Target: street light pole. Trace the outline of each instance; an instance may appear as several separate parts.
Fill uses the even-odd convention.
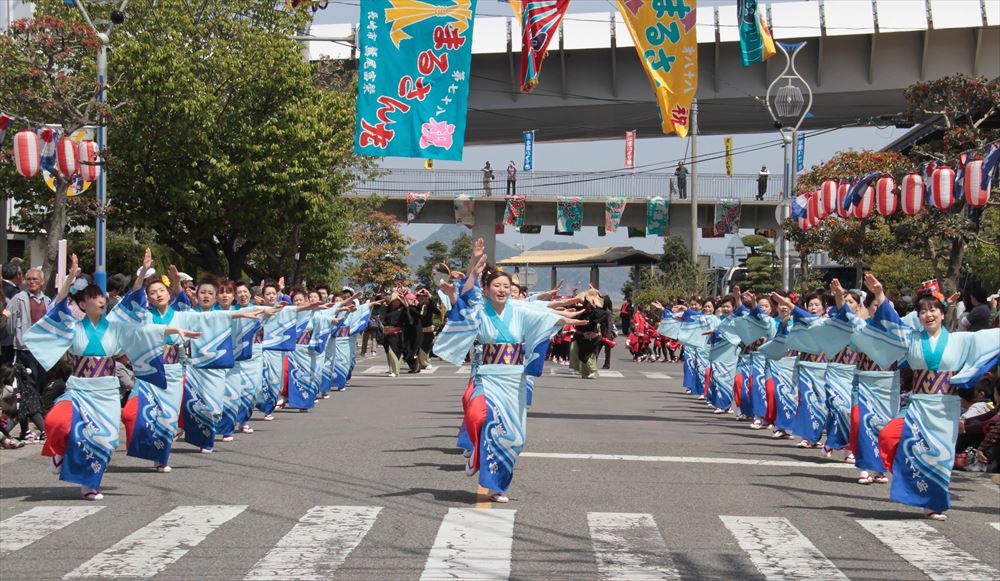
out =
[[[115,25],[125,22],[125,10],[129,0],[122,0],[118,8],[111,11],[110,21],[97,21],[108,24],[104,31],[100,30],[87,12],[83,0],[73,0],[89,27],[94,31],[98,40],[96,60],[96,73],[98,86],[97,101],[101,109],[99,126],[97,132],[97,147],[102,156],[101,170],[98,176],[96,198],[97,206],[94,280],[106,293],[107,285],[106,260],[106,217],[108,202],[107,178],[108,166],[104,159],[108,141],[108,125],[104,107],[107,97],[107,58],[111,32]]]
[[[691,127],[690,131],[691,139],[691,199],[691,259],[696,268],[698,267],[699,242],[698,219],[698,126],[698,108],[697,99],[694,99],[692,103],[690,121]]]
[[[812,103],[812,91],[808,84],[797,71],[794,64],[795,58],[806,43],[775,43],[786,59],[785,67],[769,86],[765,98],[766,107],[782,137],[784,157],[783,189],[780,210],[781,224],[788,220],[790,213],[789,201],[792,196],[795,176],[794,149],[799,127],[810,111]],[[791,283],[790,254],[789,244],[779,223],[779,249],[782,265],[782,288],[790,291]],[[779,118],[792,119],[798,118],[793,127],[785,127]],[[774,92],[774,105],[772,108],[772,92],[781,80],[786,82]],[[802,90],[798,85],[804,87],[808,95],[808,100],[803,98]]]

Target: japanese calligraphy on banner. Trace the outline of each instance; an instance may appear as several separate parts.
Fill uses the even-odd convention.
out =
[[[732,162],[732,146],[733,140],[731,136],[724,137],[725,155],[725,163],[726,173],[728,177],[732,177],[733,174],[732,169],[733,169]]]
[[[410,157],[446,160],[461,160],[466,126],[474,15],[477,0],[365,0],[361,14],[359,75],[356,117],[355,153],[362,155]]]
[[[806,137],[804,133],[799,133],[796,148],[796,171],[799,172],[803,171],[804,167],[804,163],[805,143]]]
[[[534,130],[533,130],[523,132],[524,152],[523,171],[533,171],[533,154]]]
[[[696,0],[654,0],[646,2],[637,0],[617,0],[617,4],[632,37],[637,51],[656,94],[661,120],[661,128],[665,134],[674,133],[681,137],[687,136],[689,115],[697,84]]]
[[[636,132],[635,130],[626,131],[625,138],[625,169],[634,169],[635,140]]]

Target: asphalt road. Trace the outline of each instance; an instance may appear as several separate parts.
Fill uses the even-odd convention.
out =
[[[104,482],[105,500],[94,504],[80,500],[78,487],[58,482],[47,471],[37,445],[0,454],[0,580],[158,576],[163,579],[533,579],[941,579],[998,578],[1000,572],[1000,487],[987,475],[957,474],[952,489],[954,506],[946,523],[925,521],[916,510],[888,501],[888,485],[858,486],[853,467],[794,446],[794,441],[775,441],[730,416],[714,416],[704,404],[681,392],[679,366],[614,361],[617,373],[589,382],[565,375],[558,365],[539,380],[528,421],[526,453],[518,461],[508,505],[489,504],[462,470],[464,460],[454,444],[465,377],[444,366],[431,373],[391,379],[377,375],[381,359],[361,359],[351,389],[322,402],[311,412],[278,412],[275,422],[254,421],[255,432],[218,445],[210,456],[179,442],[172,457],[173,473],[155,474],[146,464],[116,453]]]

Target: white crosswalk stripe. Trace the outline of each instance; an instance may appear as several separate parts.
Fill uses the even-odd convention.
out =
[[[470,370],[470,366],[467,366],[463,365],[456,369],[454,372],[455,375],[469,375],[471,371]]]
[[[3,520],[0,524],[0,556],[16,551],[33,543],[79,520],[103,510],[104,506],[50,506],[48,507],[35,507],[22,513]]]
[[[100,553],[70,573],[64,578],[87,577],[152,577],[185,555],[191,547],[196,546],[218,527],[246,510],[247,505],[180,506],[161,516],[149,524],[129,535],[108,549]]]
[[[671,376],[665,373],[661,372],[647,372],[643,371],[642,374],[648,379],[658,380],[662,380],[671,379]]]
[[[816,579],[833,580],[848,579],[845,575],[831,562],[799,531],[784,517],[760,517],[720,516],[720,518],[736,539],[739,545],[749,556],[754,565],[766,579],[797,580],[812,580]]]
[[[926,522],[911,520],[857,520],[859,524],[895,553],[920,570],[933,581],[966,580],[995,580],[1000,578],[1000,572],[986,565],[959,548]]]
[[[381,507],[355,506],[317,506],[309,510],[289,533],[285,535],[269,553],[255,565],[245,579],[254,581],[291,579],[313,581],[329,579],[337,569],[358,545],[374,524]]]
[[[384,375],[388,373],[389,369],[388,365],[375,365],[361,371],[361,375]]]
[[[625,377],[621,371],[611,370],[599,370],[598,373],[598,377],[603,378],[615,378],[620,379]]]
[[[279,541],[256,554],[263,555],[245,576],[246,581],[294,579],[312,581],[334,578],[362,543],[377,543],[370,534],[384,508],[375,506],[314,506]],[[246,505],[180,506],[165,513],[72,570],[64,578],[147,578],[161,574],[224,524],[240,516],[247,509]],[[516,510],[451,508],[443,517],[419,578],[430,581],[439,579],[502,580],[511,577]],[[652,513],[587,512],[590,546],[579,546],[580,551],[592,551],[600,580],[672,580],[682,578],[673,556]],[[932,581],[1000,579],[1000,574],[988,556],[977,557],[963,550],[925,520],[841,520],[850,529],[842,533],[865,543],[861,527],[876,538],[878,546],[872,550],[886,554],[885,547]],[[786,517],[719,516],[723,524],[765,579],[847,580],[837,565],[853,568],[853,561],[833,563]],[[20,571],[43,548],[26,548],[46,536],[79,552],[79,532],[70,526],[86,527],[88,518],[106,507],[89,505],[36,507],[0,522],[0,546],[5,570]],[[404,548],[409,553],[427,551],[425,546]],[[984,524],[1000,531],[1000,523],[988,521]],[[680,523],[661,523],[671,527]]]
[[[674,566],[668,549],[651,514],[590,512],[588,516],[592,546],[597,560],[600,579],[607,581],[655,581],[680,579],[680,575]]]
[[[554,376],[571,377],[579,377],[580,373],[573,369],[566,367],[553,366],[549,368],[549,374]]]
[[[515,510],[497,510],[466,508],[451,508],[442,522],[421,576],[421,581],[449,580],[507,580],[510,575]]]

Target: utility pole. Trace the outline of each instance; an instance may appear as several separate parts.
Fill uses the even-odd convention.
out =
[[[698,165],[697,161],[698,153],[698,110],[697,99],[694,99],[692,103],[690,122],[691,126],[690,134],[691,138],[691,150],[692,154],[691,161],[691,259],[696,266],[698,265],[699,245],[698,216]]]

